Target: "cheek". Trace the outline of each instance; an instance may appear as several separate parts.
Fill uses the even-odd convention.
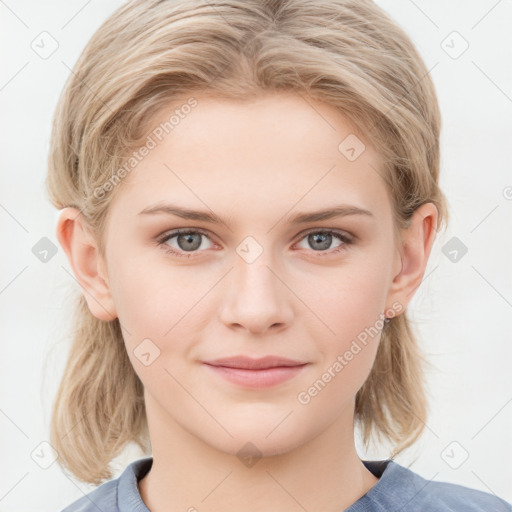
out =
[[[308,297],[307,303],[316,314],[338,335],[354,335],[355,331],[375,322],[379,318],[379,314],[384,311],[388,290],[387,275],[384,262],[379,262],[369,258],[359,261],[354,260],[353,264],[344,265],[330,271],[325,277],[323,286],[318,285],[322,280],[308,280],[307,288],[302,291],[303,296]]]
[[[308,305],[315,315],[309,313],[305,324],[311,340],[315,340],[320,372],[326,371],[325,380],[330,382],[329,387],[338,396],[355,394],[363,383],[372,367],[380,340],[383,323],[383,313],[386,305],[387,289],[387,273],[382,258],[370,255],[365,258],[355,259],[346,265],[330,270],[325,287],[314,286],[311,281],[301,293],[308,298]]]
[[[148,264],[147,259],[132,257],[129,262],[123,262],[115,268],[113,281],[114,285],[112,290],[117,311],[120,321],[130,331],[136,331],[140,334],[151,335],[160,337],[171,328],[178,318],[186,312],[183,302],[183,295],[186,289],[181,282],[173,277],[171,269],[167,271],[153,264]]]
[[[175,282],[170,275],[164,280],[154,267],[139,267],[131,261],[129,267],[120,268],[118,274],[121,285],[117,288],[115,300],[119,319],[124,328],[123,336],[128,356],[135,371],[144,385],[155,396],[159,396],[165,388],[165,393],[179,393],[180,389],[171,376],[182,371],[181,365],[189,350],[188,345],[183,343],[183,330],[189,320],[187,313],[191,306],[180,291],[180,285]]]
[[[380,272],[367,270],[365,273],[349,275],[345,278],[333,279],[325,294],[318,291],[311,299],[316,308],[316,312],[325,325],[321,325],[315,317],[307,323],[310,339],[314,341],[316,347],[318,372],[311,381],[308,389],[303,389],[305,401],[309,400],[313,409],[317,409],[319,414],[325,414],[326,410],[332,420],[350,403],[367,378],[373,365],[380,341],[383,324],[382,312],[385,306],[385,284]]]
[[[136,372],[145,384],[151,382],[154,374],[163,371],[163,361],[168,370],[178,369],[187,358],[193,345],[190,341],[194,336],[201,308],[197,301],[209,290],[190,285],[190,281],[171,269],[138,263],[136,259],[131,259],[129,263],[118,266],[115,273],[115,286],[113,292],[118,316],[123,329],[123,335],[127,352]]]

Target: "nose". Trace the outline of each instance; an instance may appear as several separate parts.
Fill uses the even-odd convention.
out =
[[[285,283],[286,281],[268,258],[261,256],[254,263],[248,263],[242,259],[237,260],[234,267],[227,277],[223,290],[224,296],[220,310],[220,320],[231,329],[246,330],[253,334],[264,334],[271,330],[277,332],[289,326],[293,316],[292,301],[293,294]]]

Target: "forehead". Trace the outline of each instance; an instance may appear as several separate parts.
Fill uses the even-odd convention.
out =
[[[255,214],[266,209],[289,210],[295,203],[303,210],[312,205],[319,206],[323,202],[331,204],[346,202],[364,207],[385,201],[387,194],[379,156],[369,142],[355,131],[350,122],[335,108],[306,96],[288,93],[269,93],[255,100],[243,101],[196,95],[196,106],[178,112],[188,99],[174,101],[155,115],[146,131],[154,145],[123,180],[115,200],[125,215],[135,215],[150,204],[168,199],[196,208],[208,205],[217,210],[242,208]]]

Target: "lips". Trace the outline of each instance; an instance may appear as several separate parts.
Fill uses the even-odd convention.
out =
[[[205,368],[214,375],[218,376],[231,384],[235,384],[240,388],[261,390],[283,384],[304,372],[309,363],[276,356],[267,356],[260,358],[253,358],[246,356],[234,356],[205,362],[204,363]]]
[[[250,370],[261,370],[279,367],[295,367],[307,364],[306,362],[294,360],[277,356],[267,356],[260,358],[253,358],[241,355],[239,356],[235,356],[208,361],[204,363],[213,366],[228,368]]]

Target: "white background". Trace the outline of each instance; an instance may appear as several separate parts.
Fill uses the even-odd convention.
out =
[[[411,310],[422,334],[423,346],[437,370],[429,374],[430,415],[424,435],[415,447],[395,459],[428,479],[456,483],[489,492],[512,502],[512,339],[511,221],[512,217],[512,69],[511,1],[381,0],[377,1],[401,24],[416,44],[435,82],[443,116],[442,147],[442,186],[450,200],[451,224],[446,234],[436,240],[424,280],[413,301]],[[30,455],[48,436],[50,409],[64,366],[68,344],[62,335],[67,315],[66,293],[73,281],[71,270],[54,234],[58,212],[47,201],[43,187],[50,134],[50,121],[64,81],[90,36],[121,1],[0,1],[0,41],[1,63],[0,88],[0,218],[2,249],[0,284],[1,331],[0,378],[0,511],[58,511],[92,489],[63,473],[57,462],[42,470]],[[31,42],[44,30],[58,40],[57,52],[43,60],[31,49]],[[50,261],[43,263],[31,253],[33,245],[46,236],[60,249]],[[455,264],[442,253],[442,246],[454,235],[466,245],[469,251]],[[457,31],[470,45],[457,60],[448,55],[440,44],[452,46],[456,52],[462,43],[452,32]],[[114,462],[119,471],[140,454],[130,449]],[[372,453],[359,452],[362,459],[387,458],[386,450]],[[460,461],[466,450],[469,458],[456,470],[445,461]]]

